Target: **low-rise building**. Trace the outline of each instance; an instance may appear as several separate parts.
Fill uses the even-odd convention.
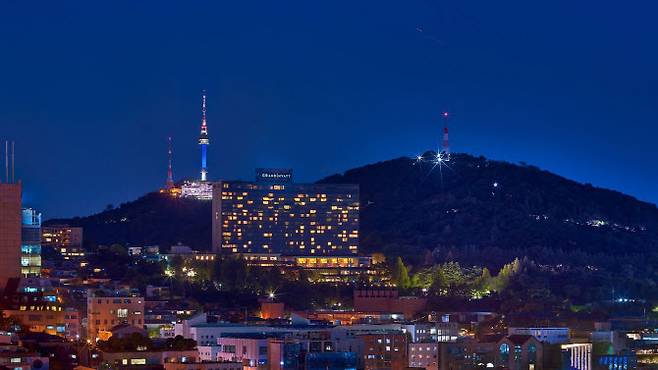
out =
[[[219,355],[222,349],[221,345],[214,344],[216,345],[205,345],[201,346],[201,345],[197,347],[199,352],[199,361],[205,361],[212,362],[221,360]]]
[[[177,350],[155,351],[110,352],[101,352],[101,362],[111,368],[118,368],[130,366],[157,365],[164,365],[168,363],[198,363],[198,351],[196,350]]]
[[[29,352],[22,350],[24,351],[4,351],[0,353],[0,367],[4,367],[15,370],[49,369],[49,358],[40,356],[38,353]]]
[[[143,297],[129,294],[125,292],[115,292],[115,294],[111,294],[102,290],[98,291],[89,290],[87,301],[87,338],[94,341],[99,339],[106,340],[111,336],[111,329],[120,324],[126,324],[142,328],[144,325],[144,301]]]
[[[392,370],[403,369],[408,366],[407,335],[400,332],[398,333],[364,334],[360,336],[364,341],[364,354],[365,370]]]
[[[357,370],[357,361],[356,354],[352,352],[314,352],[312,353],[307,353],[305,357],[305,370]]]
[[[512,369],[530,369],[541,370],[543,367],[543,346],[541,342],[533,336],[529,335],[520,335],[516,334],[503,337],[497,344],[496,365],[506,367]]]
[[[72,307],[64,301],[62,289],[53,287],[49,279],[39,278],[13,278],[8,280],[0,307],[4,317],[12,317],[34,332],[41,332],[70,339],[77,339],[82,334],[80,330],[81,318],[78,310]]]
[[[243,370],[243,365],[239,362],[210,362],[205,361],[201,362],[192,362],[178,363],[172,362],[164,364],[164,370]]]
[[[454,342],[458,338],[459,332],[458,324],[449,322],[415,322],[413,323],[409,323],[402,326],[403,331],[410,334],[411,341],[415,343],[422,342]]]
[[[61,255],[64,260],[79,260],[85,258],[85,252],[83,248],[83,228],[79,227],[72,227],[68,225],[50,225],[41,228],[41,245],[45,248],[52,248]]]
[[[409,367],[423,368],[429,370],[438,370],[440,363],[440,343],[434,342],[428,342],[424,343],[408,343],[408,355],[409,359],[408,364]]]
[[[568,344],[563,344],[560,346],[563,356],[562,363],[563,361],[563,368],[566,368],[578,370],[592,370],[592,343],[570,343]]]
[[[218,347],[215,360],[224,361],[238,361],[249,367],[257,367],[267,365],[268,353],[268,338],[277,337],[277,334],[264,334],[253,333],[249,334],[228,334],[217,339],[216,343]]]
[[[399,296],[398,290],[392,289],[355,289],[353,293],[354,307],[355,311],[367,311],[397,313],[402,313],[406,319],[411,319],[426,309],[427,303],[427,299],[423,297],[405,296]]]

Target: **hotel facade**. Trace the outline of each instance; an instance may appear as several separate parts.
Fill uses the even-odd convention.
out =
[[[213,185],[213,251],[217,253],[277,254],[292,256],[350,256],[358,253],[359,235],[359,186],[350,184],[297,184],[292,182],[292,173],[288,170],[258,170],[256,182],[234,181],[221,181]]]

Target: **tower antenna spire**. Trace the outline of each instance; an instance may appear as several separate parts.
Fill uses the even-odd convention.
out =
[[[209,145],[209,139],[207,127],[206,114],[206,92],[207,91],[203,90],[202,95],[202,116],[201,129],[200,136],[198,142],[201,147],[201,181],[206,183],[207,179],[207,145]]]
[[[172,147],[172,138],[170,135],[168,138],[168,167],[166,184],[166,188],[167,190],[171,190],[174,186],[173,178],[172,161],[173,152]]]
[[[207,130],[206,111],[206,94],[205,90],[203,90],[202,95],[202,130]]]
[[[449,137],[448,122],[449,113],[448,112],[444,112],[443,111],[442,116],[444,120],[444,125],[443,136],[442,149],[443,155],[444,153],[448,159],[450,155]]]

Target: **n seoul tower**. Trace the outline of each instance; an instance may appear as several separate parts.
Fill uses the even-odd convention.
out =
[[[202,97],[202,119],[200,136],[198,142],[201,147],[201,181],[203,182],[207,181],[207,163],[206,159],[207,151],[207,145],[209,145],[209,140],[207,127],[206,116],[206,95],[204,89]]]

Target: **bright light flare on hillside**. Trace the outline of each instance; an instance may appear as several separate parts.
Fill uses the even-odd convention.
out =
[[[438,167],[439,173],[440,171],[441,182],[443,182],[443,167],[452,170],[452,168],[448,165],[451,160],[451,155],[448,153],[440,150],[433,154],[421,155],[417,155],[411,158],[413,162],[412,165],[420,165],[424,163],[428,163],[432,165],[427,175],[428,177],[432,171]]]

